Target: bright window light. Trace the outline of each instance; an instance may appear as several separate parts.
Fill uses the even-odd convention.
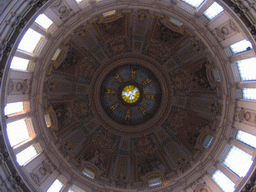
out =
[[[76,0],[77,3],[79,3],[83,1],[84,0]]]
[[[256,72],[255,74],[256,66],[256,57],[252,57],[254,58],[251,58],[243,60],[238,61],[237,63],[240,74],[242,80],[256,80]]]
[[[86,168],[85,167],[82,173],[88,177],[92,179],[94,178],[95,174],[95,173]]]
[[[215,81],[220,81],[221,77],[220,78],[220,74],[218,69],[213,69],[213,73],[214,75]]]
[[[204,0],[182,0],[185,2],[196,8],[200,6]]]
[[[49,114],[45,114],[44,117],[47,127],[51,127],[52,123],[51,125],[51,119]]]
[[[4,111],[5,115],[14,114],[12,113],[22,112],[23,110],[23,102],[17,102],[13,103],[9,103],[5,106]]]
[[[252,48],[252,45],[250,41],[246,40],[241,40],[243,41],[240,41],[230,46],[231,49],[234,54],[249,50],[253,49]]]
[[[61,52],[61,49],[59,47],[54,54],[52,58],[52,60],[56,61],[59,56]]]
[[[11,62],[10,68],[13,69],[20,70],[24,71],[27,70],[29,62],[29,60],[21,58],[14,56]]]
[[[61,189],[63,185],[63,183],[58,179],[57,178],[47,191],[48,192],[59,192]]]
[[[209,135],[208,135],[203,143],[203,146],[206,148],[208,148],[210,145],[213,139],[213,136]]]
[[[149,180],[149,185],[150,187],[155,186],[161,184],[161,179],[159,178],[154,178],[156,179]]]
[[[111,10],[113,11],[110,11],[103,13],[103,17],[111,16],[112,15],[116,14],[116,10]]]
[[[243,98],[245,99],[252,100],[256,100],[256,88],[244,88],[243,91]]]
[[[217,170],[212,176],[213,180],[217,183],[224,192],[233,192],[235,189],[235,184],[224,174],[219,170]]]
[[[223,7],[216,2],[214,2],[204,13],[204,14],[207,18],[211,20],[212,19],[216,17],[218,15],[224,10]]]
[[[25,34],[22,38],[18,46],[18,49],[32,53],[33,52],[35,48],[42,36],[42,35],[32,29],[29,28]]]
[[[30,146],[16,155],[16,159],[19,165],[21,166],[28,162],[30,160],[34,158],[37,154],[37,152],[34,146],[35,145],[32,145]]]
[[[9,140],[11,146],[14,146],[18,144],[27,139],[29,139],[29,134],[27,129],[27,125],[26,124],[25,119],[21,119],[21,120],[16,121],[7,124],[7,133]]]
[[[239,130],[237,134],[236,139],[251,146],[251,147],[256,148],[256,136],[253,135],[243,131]]]
[[[233,146],[229,152],[227,156],[224,161],[224,165],[225,165],[231,169],[233,171],[240,177],[244,177],[247,173],[251,166],[253,162],[252,160],[252,156],[248,154],[242,150],[234,146]]]
[[[184,24],[183,23],[176,19],[172,18],[170,18],[170,22],[171,22],[176,25],[180,27]]]
[[[53,21],[49,19],[46,15],[42,14],[40,14],[35,21],[35,22],[44,28],[47,29],[51,26],[53,22],[51,22]]]

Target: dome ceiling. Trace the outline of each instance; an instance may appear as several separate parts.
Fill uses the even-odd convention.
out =
[[[221,93],[220,87],[214,80],[213,71],[216,67],[211,60],[211,56],[205,53],[206,47],[183,25],[176,25],[165,18],[154,15],[149,15],[147,10],[142,10],[134,11],[118,11],[108,16],[100,16],[85,25],[81,25],[75,29],[69,39],[60,46],[61,53],[50,62],[51,68],[50,73],[46,75],[43,92],[44,106],[46,113],[50,115],[52,125],[49,130],[62,156],[69,156],[72,164],[81,172],[87,169],[87,174],[94,173],[97,180],[104,183],[113,183],[119,187],[126,187],[130,185],[137,188],[145,184],[148,179],[157,178],[167,182],[190,169],[203,155],[207,151],[214,136],[218,125],[218,116],[222,114]]]
[[[0,8],[1,18],[0,62],[1,66],[1,149],[0,154],[2,162],[0,166],[2,181],[0,191],[64,191],[89,192],[173,191],[177,192],[208,191],[240,191],[249,190],[248,184],[252,186],[255,179],[255,112],[255,75],[252,71],[255,67],[255,30],[253,25],[255,9],[254,4],[247,0],[243,1],[221,0],[77,0],[36,0],[26,1],[14,0]]]

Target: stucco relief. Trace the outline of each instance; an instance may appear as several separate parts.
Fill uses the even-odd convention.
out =
[[[10,79],[8,85],[8,95],[20,95],[29,94],[31,90],[31,86],[32,80],[30,79]]]
[[[206,186],[208,185],[204,182],[202,183],[197,184],[195,188],[194,187],[194,192],[212,192],[212,190],[208,187],[210,186]]]
[[[44,182],[55,169],[55,168],[49,161],[45,159],[43,162],[33,169],[30,173],[31,178],[36,182],[39,186],[43,184]]]
[[[59,0],[55,2],[51,7],[51,8],[56,15],[59,16],[60,19],[64,21],[65,21],[71,16],[74,14],[73,10],[71,9],[65,0]]]
[[[216,36],[219,41],[222,41],[231,37],[237,34],[238,32],[239,34],[239,30],[238,28],[233,21],[229,20],[225,22],[213,30],[212,33]]]
[[[247,124],[255,127],[256,125],[256,111],[254,110],[243,108],[237,108],[235,118],[235,120],[241,123]]]

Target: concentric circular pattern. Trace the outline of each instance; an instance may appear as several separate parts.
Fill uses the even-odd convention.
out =
[[[128,103],[132,103],[136,102],[139,98],[140,96],[140,92],[138,88],[132,85],[128,85],[126,86],[125,86],[122,92],[122,97],[124,101]]]
[[[144,134],[160,128],[170,113],[173,103],[173,91],[169,75],[163,66],[153,59],[145,55],[134,53],[125,53],[110,58],[103,63],[101,65],[95,72],[91,81],[89,93],[90,108],[91,108],[93,115],[97,120],[97,123],[101,125],[110,132],[119,135],[136,137],[139,134]],[[130,85],[136,87],[139,91],[140,94],[138,100],[130,103],[126,102],[122,97],[122,93],[125,87]]]
[[[161,102],[161,88],[159,83],[154,74],[148,69],[142,66],[135,64],[128,64],[117,67],[113,70],[107,75],[103,81],[101,88],[101,103],[104,109],[111,119],[123,125],[127,125],[132,126],[141,124],[146,122],[153,117],[159,106]]]

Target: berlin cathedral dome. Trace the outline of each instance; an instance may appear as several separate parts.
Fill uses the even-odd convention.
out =
[[[0,1],[0,23],[1,109],[0,191],[68,192],[212,192],[255,191],[256,119],[256,56],[255,49],[256,27],[256,2],[252,0],[69,0],[15,0],[13,1]]]

